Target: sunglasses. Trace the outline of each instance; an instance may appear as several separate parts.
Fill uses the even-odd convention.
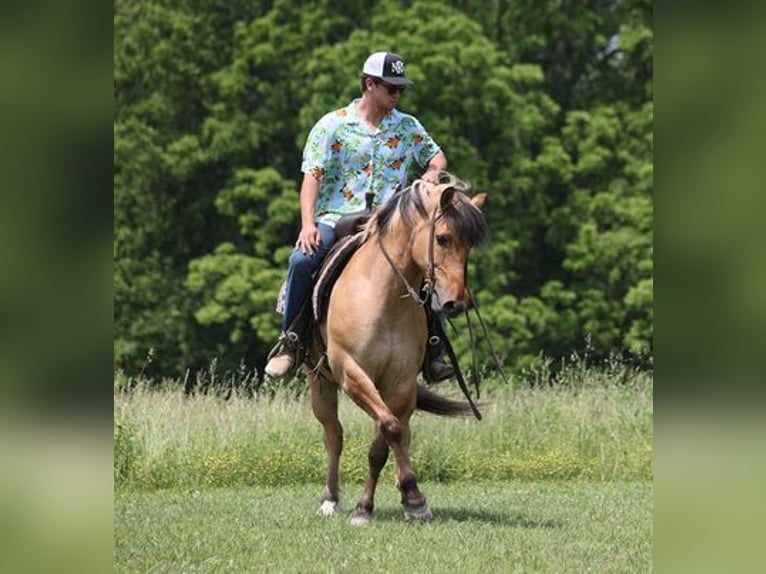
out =
[[[387,89],[389,95],[402,94],[406,91],[406,86],[402,85],[398,86],[392,85],[380,80],[375,80],[376,85],[381,85]]]

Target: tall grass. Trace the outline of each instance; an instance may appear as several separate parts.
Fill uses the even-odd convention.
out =
[[[618,367],[598,370],[575,367],[562,371],[554,384],[502,386],[495,380],[482,398],[487,403],[484,420],[440,418],[419,413],[413,417],[411,454],[418,478],[425,481],[531,479],[650,479],[652,475],[652,376]],[[245,395],[233,392],[225,399],[213,394],[185,396],[179,383],[153,388],[145,381],[131,381],[129,385],[121,378],[115,382],[114,477],[118,489],[198,488],[220,486],[320,483],[324,479],[325,459],[321,427],[312,416],[307,396],[295,387]],[[374,430],[370,419],[344,396],[339,407],[346,438],[341,464],[342,482],[362,482],[367,473],[367,449]],[[458,398],[451,386],[442,384],[437,392]],[[391,473],[390,462],[384,473]]]

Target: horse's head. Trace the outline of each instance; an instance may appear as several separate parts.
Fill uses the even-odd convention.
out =
[[[470,188],[458,180],[452,178],[446,183],[425,187],[425,204],[428,215],[414,230],[413,245],[413,257],[425,272],[426,282],[431,282],[433,310],[451,317],[455,316],[469,308],[471,303],[466,287],[468,254],[473,246],[483,244],[487,238],[487,226],[481,210],[486,198],[484,193],[470,197],[467,193]]]
[[[485,243],[487,236],[487,226],[481,210],[486,198],[484,193],[470,197],[470,186],[444,171],[441,184],[430,184],[420,180],[395,194],[392,199],[382,206],[366,226],[364,241],[375,234],[380,238],[393,236],[392,244],[400,242],[402,248],[393,260],[380,241],[380,247],[389,263],[399,275],[413,298],[419,300],[416,290],[421,284],[409,282],[417,276],[419,281],[424,279],[426,287],[432,292],[431,306],[436,311],[453,317],[468,308],[471,304],[466,286],[467,259],[472,246]],[[406,261],[401,258],[406,251]],[[403,266],[400,271],[396,264]]]

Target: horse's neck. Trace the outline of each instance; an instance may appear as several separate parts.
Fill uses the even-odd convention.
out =
[[[366,251],[365,256],[370,258],[369,268],[374,270],[381,283],[384,283],[390,288],[386,291],[396,298],[399,298],[405,289],[402,281],[403,277],[411,287],[417,291],[420,287],[424,277],[423,273],[412,257],[412,246],[408,243],[403,243],[392,238],[384,237],[376,237],[371,241],[366,243]]]
[[[419,310],[415,297],[411,297],[401,278],[384,256],[377,238],[373,236],[368,238],[353,255],[336,283],[330,298],[327,320],[327,329],[337,337],[357,341],[366,341],[371,344],[382,337],[390,343],[420,344],[416,338],[424,336],[420,327],[424,325],[425,317]],[[416,294],[420,288],[423,276],[411,260],[409,249],[403,249],[400,242],[386,242],[385,247],[392,260]]]

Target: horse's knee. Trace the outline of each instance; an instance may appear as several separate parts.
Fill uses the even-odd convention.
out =
[[[403,434],[403,428],[400,422],[395,418],[385,421],[380,422],[380,430],[383,435],[389,444],[396,443],[402,440]]]
[[[332,404],[319,403],[319,404],[312,404],[312,411],[315,417],[323,426],[332,425],[339,421],[336,406]]]
[[[325,433],[325,437],[330,439],[336,442],[343,443],[343,428],[339,420],[335,419],[336,420],[328,420],[322,422]]]

